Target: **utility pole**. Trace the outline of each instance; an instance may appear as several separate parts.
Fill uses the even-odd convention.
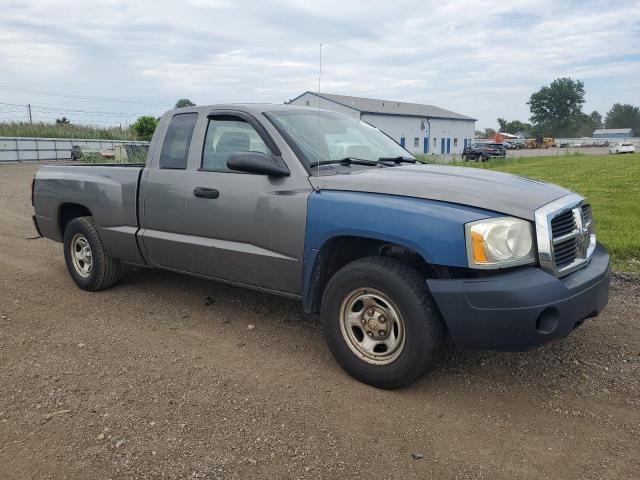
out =
[[[31,106],[30,104],[27,105],[28,109],[29,123],[31,124],[33,123],[32,119]]]

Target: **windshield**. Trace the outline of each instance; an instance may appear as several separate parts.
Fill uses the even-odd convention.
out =
[[[330,162],[338,162],[343,159],[362,160],[373,162],[393,158],[414,160],[413,156],[389,137],[374,127],[364,122],[338,113],[316,110],[271,111],[266,115],[275,125],[308,169]]]

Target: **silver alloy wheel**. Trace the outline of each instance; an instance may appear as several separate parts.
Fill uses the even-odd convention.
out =
[[[390,364],[399,357],[403,350],[405,342],[405,326],[398,309],[389,298],[379,291],[372,289],[361,288],[350,293],[342,303],[340,310],[340,327],[343,338],[353,353],[366,362],[373,365],[383,365]]]
[[[74,268],[77,274],[86,279],[91,274],[92,266],[92,252],[88,241],[84,235],[78,233],[74,235],[70,243],[71,257]]]

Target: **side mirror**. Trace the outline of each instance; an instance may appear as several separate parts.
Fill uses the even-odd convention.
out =
[[[231,154],[227,161],[227,167],[232,170],[248,173],[266,175],[273,177],[284,177],[290,175],[290,171],[282,159],[268,155],[264,153],[250,151],[248,152],[239,152]]]

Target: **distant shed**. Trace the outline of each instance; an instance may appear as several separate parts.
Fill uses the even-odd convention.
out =
[[[629,138],[633,137],[633,132],[631,128],[623,128],[619,129],[597,129],[592,133],[592,138]]]

